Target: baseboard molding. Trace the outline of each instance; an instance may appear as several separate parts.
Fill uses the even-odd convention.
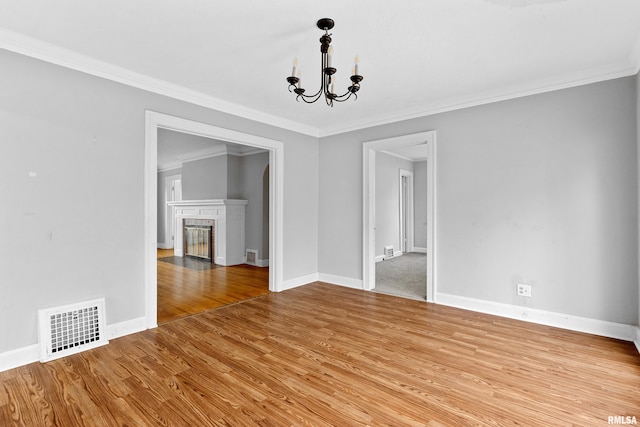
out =
[[[341,286],[347,287],[355,289],[363,289],[363,283],[361,279],[356,279],[340,276],[322,273],[318,273],[318,281]]]
[[[146,317],[141,317],[134,319],[130,320],[109,325],[107,325],[107,335],[108,339],[113,339],[121,337],[127,335],[143,331],[147,329],[147,321]]]
[[[436,303],[453,307],[519,320],[585,333],[629,341],[639,340],[638,336],[637,327],[630,325],[552,312],[520,306],[517,306],[442,293],[436,293]]]
[[[640,353],[640,326],[639,326],[635,328],[635,336],[634,343],[639,353]]]
[[[385,258],[384,255],[378,255],[380,256],[375,256],[374,258],[374,262],[377,263],[383,261],[384,261]]]
[[[283,291],[308,284],[318,281],[318,273],[313,273],[311,274],[283,281],[282,287],[279,291]]]
[[[40,361],[40,345],[37,343],[28,346],[0,354],[0,372],[26,365],[32,363]],[[107,339],[113,339],[134,333],[142,331],[147,329],[146,324],[146,318],[143,317],[110,325],[107,325]]]
[[[261,267],[269,267],[269,259],[258,259],[256,263],[256,266]]]
[[[421,253],[427,253],[427,248],[418,247],[414,247],[412,251],[412,252]]]
[[[40,353],[40,348],[38,344],[34,344],[29,346],[6,352],[0,354],[0,372],[12,369],[35,362],[39,361]]]
[[[173,245],[164,243],[158,243],[157,246],[158,249],[172,249],[173,247]]]

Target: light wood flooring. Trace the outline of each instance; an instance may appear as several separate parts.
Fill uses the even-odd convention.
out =
[[[269,292],[269,268],[246,265],[241,265],[226,267],[220,267],[199,271],[159,261],[157,273],[158,293],[158,323],[164,323],[225,305],[260,296]],[[174,251],[158,249],[158,258],[171,257]]]
[[[631,343],[511,320],[397,297],[318,283],[270,294],[161,325],[155,329],[112,340],[109,345],[44,364],[36,363],[0,373],[0,426],[6,426],[320,426],[572,426],[605,426],[609,416],[640,416],[640,355]]]

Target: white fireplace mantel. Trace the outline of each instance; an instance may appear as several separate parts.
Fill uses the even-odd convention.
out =
[[[245,207],[249,201],[234,199],[210,199],[206,200],[187,200],[168,202],[168,206],[175,208],[176,228],[176,235],[174,241],[174,256],[184,256],[183,225],[183,219],[199,219],[212,220],[214,224],[214,262],[218,265],[227,266],[245,263]]]

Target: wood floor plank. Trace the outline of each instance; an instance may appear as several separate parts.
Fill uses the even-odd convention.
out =
[[[0,425],[5,426],[234,426],[238,425],[283,426],[425,426],[542,426],[607,425],[609,416],[634,416],[640,420],[640,356],[632,343],[538,325],[374,293],[317,283],[279,293],[272,293],[163,324],[158,328],[112,340],[109,345],[43,364],[37,363],[0,373]]]
[[[159,324],[168,322],[219,307],[263,295],[269,293],[269,267],[262,268],[244,264],[226,267],[218,266],[203,270],[196,270],[165,262],[157,261],[157,316]],[[173,256],[173,250],[158,249],[157,254],[159,259]]]

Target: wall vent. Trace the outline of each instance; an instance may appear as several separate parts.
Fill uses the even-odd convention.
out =
[[[38,310],[40,350],[40,361],[45,362],[107,344],[105,310],[105,300],[104,298],[63,306]]]
[[[246,262],[247,264],[257,266],[258,252],[257,250],[250,249],[246,249]]]
[[[384,259],[394,258],[394,250],[393,246],[385,246],[384,249]]]

